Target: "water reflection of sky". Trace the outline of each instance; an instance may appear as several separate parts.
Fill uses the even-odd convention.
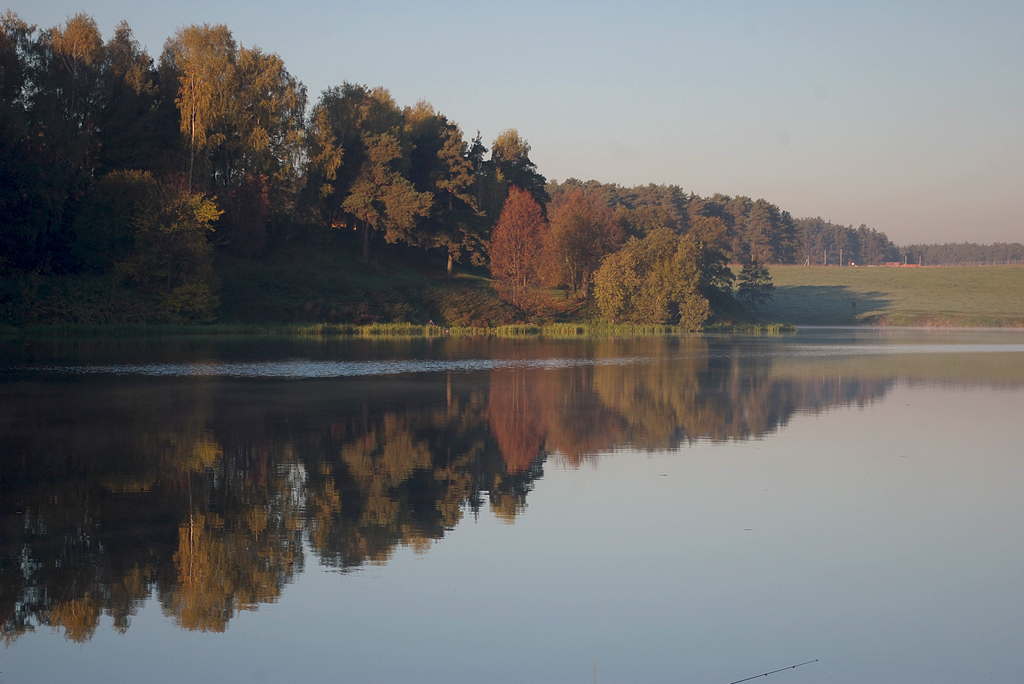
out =
[[[778,682],[803,683],[1016,681],[1023,672],[1020,575],[1024,554],[1019,528],[1024,516],[1018,391],[995,401],[986,390],[947,392],[899,387],[876,406],[797,418],[772,439],[717,445],[702,442],[673,453],[617,453],[584,470],[550,468],[514,526],[484,513],[423,554],[399,548],[387,564],[342,577],[315,565],[288,587],[278,602],[238,616],[224,635],[175,630],[150,601],[124,636],[102,628],[93,642],[79,647],[44,632],[27,636],[5,653],[5,681],[109,681],[111,673],[144,672],[146,681],[454,681],[486,672],[493,682],[590,681],[595,658],[600,681],[727,682],[814,657],[822,664],[774,676]]]

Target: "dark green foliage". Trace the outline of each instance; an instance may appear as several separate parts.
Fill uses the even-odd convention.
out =
[[[474,192],[476,183],[475,172],[479,161],[476,157],[482,148],[466,143],[460,128],[435,111],[428,103],[420,102],[415,107],[404,109],[405,125],[410,137],[411,145],[409,177],[417,191],[431,194],[434,198],[429,211],[416,228],[415,243],[423,247],[443,249],[447,256],[447,274],[452,277],[454,263],[467,257],[475,266],[486,263],[486,224]]]
[[[28,252],[32,251],[34,228],[31,221],[32,205],[28,196],[29,189],[38,184],[38,172],[29,154],[27,135],[30,122],[25,89],[29,81],[30,53],[34,29],[8,11],[0,19],[0,274],[7,268],[21,268],[29,259]]]
[[[141,292],[157,299],[162,320],[170,322],[207,322],[213,319],[219,302],[216,295],[217,283],[213,274],[212,249],[206,236],[221,213],[214,201],[191,193],[186,187],[171,185],[158,186],[150,177],[152,200],[149,204],[141,207],[131,221],[135,229],[134,246],[128,258],[117,265],[118,272],[124,276]]]
[[[135,244],[136,233],[141,219],[155,207],[157,200],[157,187],[152,175],[141,171],[115,171],[102,178],[91,186],[84,196],[73,221],[72,256],[77,267],[90,272],[108,272],[128,258]]]
[[[727,262],[727,230],[724,222],[717,218],[696,215],[691,217],[689,235],[695,242],[699,249],[699,266],[700,278],[698,288],[713,306],[728,308],[732,303],[732,291],[734,275]]]
[[[358,176],[367,153],[364,137],[397,132],[402,126],[402,115],[387,90],[382,88],[370,89],[365,86],[347,83],[327,89],[312,110],[306,133],[307,173],[306,202],[314,219],[324,224],[336,227],[347,227],[347,216],[342,206],[352,185]]]
[[[388,91],[383,88],[368,89],[364,86],[346,83],[342,86],[328,89],[313,110],[307,136],[308,174],[307,200],[312,220],[338,228],[362,229],[363,239],[363,261],[368,263],[371,236],[375,233],[381,233],[389,243],[399,242],[414,245],[420,242],[416,229],[419,222],[428,216],[434,200],[432,192],[418,190],[409,178],[412,144],[403,111],[399,109]]]
[[[9,12],[0,19],[0,254],[0,268],[72,272],[86,261],[73,249],[76,214],[93,184],[107,172],[125,167],[148,170],[168,168],[162,156],[168,144],[167,122],[157,107],[156,76],[148,56],[139,48],[126,24],[121,24],[110,41],[104,46],[94,20],[82,14],[69,18],[63,26],[40,32]]]
[[[142,323],[161,319],[157,302],[125,284],[121,279],[108,275],[80,274],[43,277],[35,275],[24,275],[0,280],[0,324],[15,326],[42,324],[72,323],[80,325]]]
[[[862,224],[858,229],[830,223],[818,217],[801,219],[797,224],[797,229],[801,236],[803,245],[801,262],[810,265],[878,265],[899,259],[899,250],[886,236]]]
[[[161,105],[157,74],[151,58],[136,41],[127,23],[121,22],[106,46],[102,92],[101,126],[97,132],[98,152],[96,172],[98,176],[120,169],[144,170],[160,174],[170,171],[173,152],[177,142],[176,135],[177,121],[170,109]]]
[[[735,298],[745,306],[752,309],[771,300],[774,294],[774,285],[768,268],[754,261],[750,261],[744,264],[737,279],[737,289]]]
[[[389,243],[402,242],[415,245],[416,237],[414,230],[418,221],[429,213],[433,198],[429,192],[418,192],[412,184],[403,174],[403,167],[407,162],[402,143],[395,135],[385,133],[378,135],[365,135],[363,140],[366,150],[366,156],[341,208],[363,228],[364,241],[363,260],[369,261],[369,238],[372,232],[380,232]]]
[[[2,59],[13,67],[11,75],[3,77],[5,121],[4,132],[3,188],[0,192],[0,233],[5,256],[14,268],[44,268],[60,271],[66,270],[67,233],[74,206],[87,186],[97,147],[95,136],[103,46],[94,21],[82,14],[68,19],[65,26],[39,32],[9,12],[2,18]]]

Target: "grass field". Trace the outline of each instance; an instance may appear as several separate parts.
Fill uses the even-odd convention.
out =
[[[835,325],[868,324],[918,326],[1024,327],[1024,266],[937,267],[913,268],[878,267],[773,266],[770,271],[776,287],[774,299],[758,310],[763,319],[801,325]]]

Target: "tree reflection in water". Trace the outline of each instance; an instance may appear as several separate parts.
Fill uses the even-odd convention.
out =
[[[572,468],[620,448],[668,450],[698,439],[739,440],[770,434],[797,412],[880,398],[895,383],[894,377],[845,380],[815,371],[812,378],[776,374],[771,356],[748,356],[696,337],[682,340],[657,339],[589,342],[579,352],[593,362],[559,367],[506,367],[488,373],[430,374],[364,379],[247,381],[204,378],[152,379],[96,377],[43,382],[7,381],[0,399],[2,494],[0,519],[0,623],[8,643],[35,626],[50,626],[76,642],[90,639],[104,614],[123,632],[144,601],[155,595],[166,615],[188,630],[223,631],[235,613],[275,601],[311,552],[320,563],[346,571],[368,563],[385,563],[400,544],[424,552],[469,513],[478,514],[487,502],[495,516],[511,523],[521,512],[549,457]],[[564,352],[539,342],[517,347],[520,356],[540,359]]]

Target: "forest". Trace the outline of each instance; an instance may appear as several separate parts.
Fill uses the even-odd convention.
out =
[[[593,181],[548,182],[530,158],[531,145],[516,129],[507,129],[486,144],[424,101],[400,106],[385,88],[342,82],[313,100],[277,54],[239,44],[225,25],[191,25],[176,30],[155,58],[143,50],[124,21],[105,42],[94,19],[80,13],[59,26],[41,30],[9,11],[0,18],[0,325],[19,326],[41,323],[392,321],[492,324],[542,318],[593,317],[615,322],[672,323],[696,330],[715,318],[747,317],[772,291],[765,264],[1022,263],[1024,245],[919,245],[899,249],[884,234],[862,225],[856,229],[815,218],[796,219],[769,200],[719,194],[704,198],[674,185],[621,186]]]

